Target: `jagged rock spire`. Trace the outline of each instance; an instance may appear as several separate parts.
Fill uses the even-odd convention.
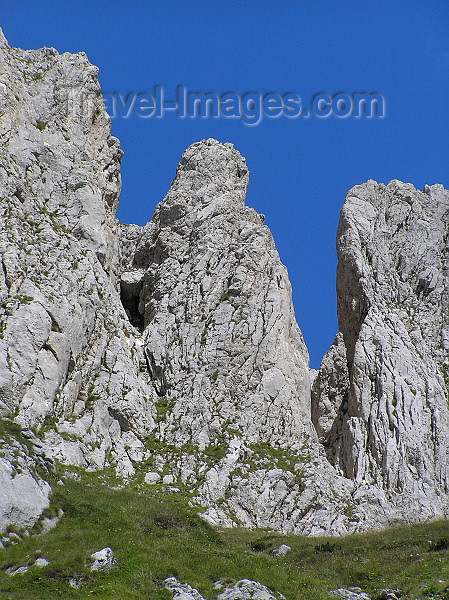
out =
[[[0,28],[0,48],[4,48],[9,46],[6,38],[1,27]]]
[[[324,360],[314,388],[314,405],[320,404],[321,420],[328,414],[328,389],[335,387],[335,397],[342,398],[332,418],[340,434],[333,436],[328,450],[343,473],[362,487],[380,487],[388,498],[390,517],[411,521],[445,515],[448,511],[449,471],[449,415],[448,408],[449,380],[447,376],[449,361],[449,289],[448,272],[449,192],[440,185],[427,186],[420,192],[411,184],[393,180],[387,185],[369,181],[350,190],[342,210],[337,238],[338,262],[337,282],[339,323],[346,347],[349,375],[343,372],[347,368],[336,363],[333,370]]]

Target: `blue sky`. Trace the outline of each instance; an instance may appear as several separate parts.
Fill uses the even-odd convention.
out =
[[[296,314],[311,355],[311,365],[317,368],[338,329],[336,314],[335,273],[336,264],[335,237],[339,215],[348,188],[370,178],[384,183],[394,178],[414,183],[418,188],[437,182],[449,186],[449,3],[439,0],[317,1],[194,1],[189,3],[166,0],[157,2],[18,0],[0,5],[0,24],[11,45],[26,48],[52,46],[61,52],[86,51],[91,62],[100,67],[100,81],[105,92],[126,93],[151,92],[155,85],[163,86],[167,97],[174,96],[178,84],[194,92],[233,93],[298,93],[305,106],[316,93],[378,92],[385,97],[386,111],[384,119],[326,118],[264,118],[258,125],[248,126],[238,119],[181,119],[172,113],[160,118],[113,119],[113,133],[120,138],[125,153],[122,166],[123,188],[118,217],[123,221],[143,224],[151,218],[156,203],[165,196],[184,148],[208,136],[233,143],[246,158],[251,173],[247,204],[264,213],[292,282]]]

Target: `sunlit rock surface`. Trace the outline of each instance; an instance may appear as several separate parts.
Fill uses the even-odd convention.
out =
[[[289,279],[262,216],[244,204],[249,175],[245,160],[231,144],[210,139],[192,144],[183,154],[171,188],[146,226],[120,225],[115,216],[120,190],[120,148],[103,105],[96,69],[83,54],[58,54],[53,48],[27,51],[8,47],[3,35],[0,39],[0,415],[2,425],[0,527],[26,519],[34,523],[48,503],[47,472],[57,464],[91,470],[111,468],[126,481],[133,479],[149,491],[185,487],[211,524],[268,527],[287,532],[333,535],[446,514],[448,447],[447,373],[449,344],[447,278],[448,193],[438,184],[419,192],[409,184],[368,182],[351,190],[343,208],[338,236],[339,264],[337,278],[340,331],[314,379],[310,374],[308,352],[294,316]],[[21,484],[30,514],[9,501]],[[18,425],[27,442],[13,433]],[[13,471],[18,456],[22,472]]]

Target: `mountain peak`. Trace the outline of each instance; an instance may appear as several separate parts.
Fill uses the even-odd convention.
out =
[[[8,101],[2,120],[0,199],[0,415],[15,434],[4,435],[0,487],[9,490],[7,504],[0,503],[0,525],[32,526],[49,501],[49,476],[35,464],[58,470],[57,464],[95,472],[110,466],[125,481],[183,485],[209,522],[229,526],[236,524],[309,534],[340,534],[449,514],[448,305],[447,249],[449,194],[439,185],[421,191],[395,180],[386,185],[371,181],[351,189],[343,206],[337,240],[339,262],[337,276],[339,332],[312,386],[308,352],[294,315],[289,279],[263,217],[244,203],[249,177],[246,161],[231,144],[209,139],[194,143],[183,153],[172,184],[147,226],[120,226],[114,215],[120,190],[120,150],[102,102],[97,70],[83,56],[46,50],[4,52],[8,81]],[[26,494],[12,507],[10,499],[17,497],[14,473],[18,456]],[[82,99],[89,90],[92,102],[80,114],[66,109],[68,100]]]

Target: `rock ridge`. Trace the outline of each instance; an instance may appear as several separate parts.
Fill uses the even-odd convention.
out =
[[[399,520],[416,521],[448,515],[448,419],[449,381],[448,376],[448,261],[449,193],[439,184],[427,186],[420,192],[411,184],[394,180],[386,185],[369,181],[350,190],[342,210],[337,237],[338,264],[337,279],[338,316],[341,333],[324,359],[312,391],[317,423],[325,431],[333,462],[341,473],[363,487],[379,488]]]
[[[449,194],[441,185],[427,186],[423,192],[396,180],[385,185],[370,181],[350,190],[342,210],[337,240],[338,256],[337,288],[340,331],[314,379],[310,371],[308,352],[294,315],[289,280],[263,216],[244,204],[250,174],[246,162],[232,144],[209,139],[192,144],[182,156],[169,191],[146,226],[119,224],[115,216],[120,192],[120,145],[112,135],[95,68],[83,54],[59,54],[52,48],[28,51],[10,48],[0,34],[0,258],[0,365],[1,481],[7,490],[20,483],[13,464],[19,457],[29,503],[18,511],[10,504],[11,492],[0,497],[0,528],[18,521],[31,528],[49,502],[52,469],[114,470],[125,481],[135,481],[146,493],[183,488],[210,523],[227,526],[241,525],[314,535],[337,535],[448,514],[448,314],[447,262]]]

